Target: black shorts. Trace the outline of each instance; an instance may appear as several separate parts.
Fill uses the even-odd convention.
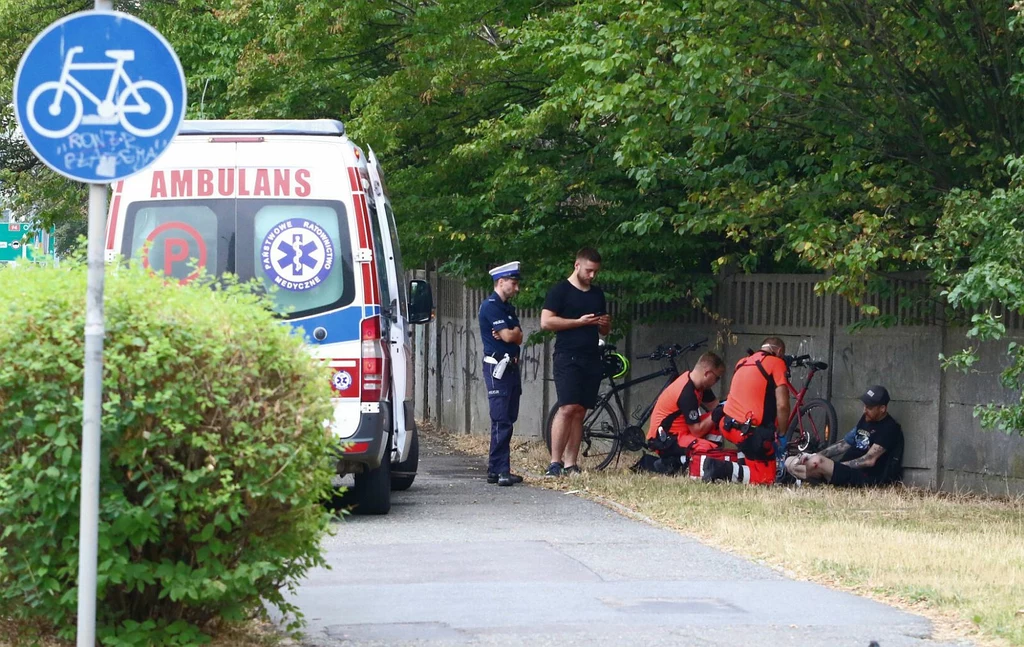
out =
[[[560,352],[555,352],[553,359],[553,369],[558,405],[578,404],[590,410],[596,405],[600,386],[603,376],[603,367],[600,354],[579,354]]]
[[[863,487],[871,484],[862,471],[857,469],[852,468],[839,462],[835,462],[833,468],[833,472],[830,484],[840,487]]]

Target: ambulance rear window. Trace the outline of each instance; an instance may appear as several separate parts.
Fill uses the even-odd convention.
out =
[[[125,240],[128,248],[124,251],[128,257],[141,258],[146,266],[180,280],[195,277],[199,268],[203,268],[211,276],[234,270],[227,264],[228,248],[234,236],[230,215],[226,223],[222,211],[216,203],[229,201],[161,201],[132,204],[128,211]]]
[[[228,199],[164,200],[130,203],[126,212],[122,254],[128,257],[141,258],[146,266],[183,281],[194,278],[201,267],[210,275],[235,274],[242,281],[257,279],[268,291],[273,285],[276,310],[289,319],[325,312],[352,304],[355,294],[352,250],[345,207],[341,202],[303,199]]]
[[[350,256],[347,231],[342,236],[341,220],[334,206],[300,201],[290,203],[261,205],[253,215],[253,228],[256,261],[255,274],[268,289],[276,285],[275,301],[279,311],[288,314],[316,311],[341,301],[346,291],[345,260]]]

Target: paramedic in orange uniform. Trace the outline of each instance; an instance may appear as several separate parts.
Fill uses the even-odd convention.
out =
[[[656,452],[663,458],[687,456],[691,450],[706,451],[718,446],[721,440],[709,413],[702,413],[701,408],[708,412],[718,407],[718,399],[710,389],[724,376],[725,368],[723,360],[716,353],[708,352],[700,357],[692,370],[683,373],[661,392],[651,415],[651,423],[647,436],[649,442],[658,438],[658,431],[663,430],[674,443]]]
[[[736,444],[744,455],[745,463],[749,470],[749,484],[770,484],[776,480],[776,461],[774,455],[774,432],[788,423],[791,407],[786,363],[784,359],[785,345],[779,337],[768,337],[763,342],[760,350],[737,362],[730,385],[729,396],[725,402],[720,428],[724,438]],[[730,480],[723,474],[712,473],[704,480]],[[739,427],[749,420],[751,432],[745,435]],[[732,474],[733,466],[728,464],[721,469]]]

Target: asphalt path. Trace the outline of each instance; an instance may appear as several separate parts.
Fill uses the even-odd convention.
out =
[[[881,647],[954,645],[933,640],[929,620],[879,603],[810,583],[791,580],[774,570],[709,547],[692,538],[625,515],[574,494],[523,485],[503,487],[485,484],[483,460],[451,453],[424,438],[419,474],[411,490],[395,494],[390,514],[383,517],[352,517],[337,523],[324,548],[331,568],[312,571],[290,598],[306,614],[305,645],[559,645],[682,645],[736,647],[776,645],[868,646],[873,640]]]

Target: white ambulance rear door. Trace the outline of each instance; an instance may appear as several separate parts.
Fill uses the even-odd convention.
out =
[[[385,265],[391,303],[381,305],[388,331],[389,350],[392,366],[392,376],[395,441],[397,452],[396,461],[405,460],[411,442],[413,421],[407,419],[407,402],[411,385],[410,373],[411,359],[411,349],[409,341],[404,279],[400,256],[389,215],[391,210],[384,188],[382,174],[373,151],[368,147],[367,162],[373,205],[374,230],[379,230],[385,257],[376,261]]]

